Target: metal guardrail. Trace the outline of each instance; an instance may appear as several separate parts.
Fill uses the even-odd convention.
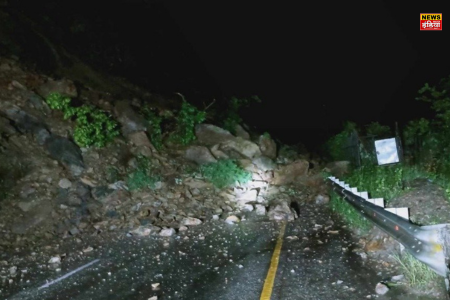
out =
[[[358,212],[396,240],[412,255],[418,260],[427,265],[438,274],[446,278],[447,290],[449,290],[448,280],[450,273],[447,264],[444,246],[443,231],[448,229],[449,224],[442,224],[426,226],[419,226],[410,222],[408,208],[384,208],[384,199],[370,199],[367,192],[358,192],[357,188],[353,188],[344,182],[332,176],[328,178],[333,190],[355,208]]]

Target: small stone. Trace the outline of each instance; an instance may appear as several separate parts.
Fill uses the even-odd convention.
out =
[[[51,257],[51,259],[47,262],[50,264],[59,264],[61,262],[61,258],[58,256],[54,256],[56,257]]]
[[[329,203],[330,199],[329,196],[320,194],[316,196],[315,201],[316,204],[320,205]]]
[[[225,221],[226,222],[230,224],[234,224],[239,222],[240,220],[237,216],[231,215],[233,216],[228,216]]]
[[[404,279],[404,275],[395,275],[397,276],[393,276],[391,279],[391,280],[396,282],[401,281]]]
[[[386,294],[389,290],[388,286],[381,282],[379,282],[376,286],[375,291],[377,294],[382,295]]]
[[[172,228],[165,228],[161,230],[159,234],[160,236],[167,237],[172,236],[175,232],[176,231]]]
[[[72,236],[78,234],[80,231],[75,227],[73,228],[68,232],[72,235]]]
[[[152,283],[151,286],[153,291],[161,289],[160,288],[160,283]]]
[[[337,280],[336,283],[337,284],[339,285],[343,283],[343,281],[341,280]]]
[[[141,226],[139,226],[139,227],[128,233],[131,234],[126,236],[130,236],[134,235],[138,236],[142,236],[141,237],[150,235],[150,233],[156,232],[154,233],[161,231],[155,226],[150,227],[152,228]]]
[[[256,205],[255,206],[256,210],[256,214],[259,215],[266,215],[266,207],[264,205],[258,204]]]
[[[71,181],[67,180],[69,179],[64,178],[60,180],[58,184],[60,188],[66,189],[70,188],[72,185]]]
[[[96,187],[97,185],[97,183],[91,179],[86,177],[81,177],[80,179],[82,183],[91,187]]]
[[[182,224],[184,225],[191,226],[199,225],[203,222],[199,219],[191,217],[187,217],[182,220]]]
[[[86,253],[93,251],[93,248],[90,246],[86,247],[88,248],[83,249],[83,252]]]
[[[153,297],[147,299],[150,300],[156,300],[159,298],[157,296],[153,296]]]
[[[188,227],[183,225],[181,226],[180,226],[178,230],[181,232],[189,230],[188,229]]]
[[[254,209],[253,205],[249,204],[246,204],[244,205],[242,210],[245,211],[250,212],[254,210]]]
[[[17,267],[15,266],[13,266],[9,268],[10,275],[15,275],[17,271]]]
[[[366,260],[368,257],[366,253],[367,252],[361,251],[356,253],[364,260]]]

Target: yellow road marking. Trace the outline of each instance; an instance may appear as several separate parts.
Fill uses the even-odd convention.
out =
[[[286,222],[283,222],[281,228],[272,257],[271,262],[265,281],[260,300],[270,300],[272,293],[274,282],[276,276],[276,272],[278,267],[279,259],[281,251],[283,240],[286,224]]]

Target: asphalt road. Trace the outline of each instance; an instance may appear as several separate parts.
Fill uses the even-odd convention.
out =
[[[250,218],[238,224],[228,224],[220,221],[207,223],[190,229],[185,233],[167,238],[152,236],[141,238],[127,237],[105,244],[82,259],[62,264],[62,272],[43,272],[8,295],[3,294],[7,300],[20,300],[69,299],[73,300],[130,299],[142,300],[157,299],[230,300],[234,299],[251,300],[260,299],[281,224],[263,219]],[[360,256],[351,251],[354,245],[351,235],[341,228],[341,223],[330,216],[330,212],[320,207],[302,206],[299,219],[287,224],[271,299],[280,300],[318,299],[322,300],[351,299],[402,299],[433,299],[425,297],[416,297],[401,291],[390,291],[384,296],[375,296],[375,285],[388,274],[380,274],[370,262],[364,262]],[[71,272],[75,273],[65,278],[60,278]]]

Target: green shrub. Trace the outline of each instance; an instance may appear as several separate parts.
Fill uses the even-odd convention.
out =
[[[341,132],[331,137],[325,144],[326,152],[330,155],[333,160],[338,161],[347,159],[345,151],[345,146],[347,145],[348,139],[352,131],[357,129],[357,127],[355,123],[348,121],[346,121]]]
[[[176,126],[174,134],[170,136],[170,141],[183,145],[187,145],[196,139],[195,134],[195,126],[205,121],[206,113],[207,112],[198,110],[196,107],[183,100],[182,106],[179,112],[176,117]]]
[[[371,222],[364,218],[360,213],[356,211],[354,207],[345,200],[341,198],[333,191],[330,195],[330,206],[333,211],[342,217],[347,224],[354,229],[357,229],[361,231],[361,233],[366,233],[370,230],[372,226]]]
[[[263,135],[265,138],[270,139],[271,139],[271,137],[270,133],[266,132],[264,132]]]
[[[252,178],[251,173],[245,170],[238,166],[234,160],[228,159],[220,160],[217,162],[204,165],[200,166],[200,171],[203,176],[211,182],[218,188],[223,188],[231,185],[237,182],[241,183],[245,183],[249,182]]]
[[[403,187],[403,182],[419,178],[426,178],[435,179],[436,177],[432,174],[424,172],[418,168],[399,165],[382,166],[370,165],[365,165],[360,168],[353,170],[351,174],[341,178],[352,187],[358,188],[358,191],[367,191],[371,198],[384,198],[386,204],[391,199],[400,195],[409,189]],[[348,203],[343,199],[339,197],[336,193],[332,193],[331,201],[330,202],[332,210],[342,216],[346,222],[353,227],[361,230],[364,232],[370,229],[371,224],[358,212]],[[324,176],[329,175],[324,173]],[[449,185],[447,183],[444,187]]]
[[[64,120],[75,116],[76,125],[74,131],[74,139],[77,144],[82,147],[88,147],[93,145],[99,148],[106,146],[106,144],[112,141],[119,133],[116,122],[103,111],[96,108],[90,105],[83,105],[80,107],[74,107],[70,106],[71,99],[56,93],[52,93],[45,99],[50,108],[60,110],[64,113]]]
[[[450,157],[448,153],[450,149],[450,77],[440,79],[439,85],[431,86],[427,83],[418,91],[419,96],[415,100],[426,102],[431,104],[431,108],[435,113],[435,117],[430,121],[423,118],[417,121],[411,121],[405,129],[405,145],[412,146],[414,151],[410,151],[415,157],[417,162],[419,162],[426,170],[443,173],[450,175]]]
[[[368,191],[372,198],[383,198],[390,199],[402,193],[403,189],[402,177],[405,169],[400,165],[379,166],[375,165],[365,165],[360,168],[355,170],[348,176],[344,177],[344,181],[353,187],[357,187],[359,191]]]
[[[48,104],[51,109],[54,109],[63,111],[63,112],[67,110],[70,105],[71,100],[69,97],[65,97],[58,93],[51,93],[47,96],[46,101],[47,105]]]
[[[414,146],[416,141],[416,139],[424,139],[431,131],[431,125],[429,120],[422,118],[418,120],[413,120],[409,122],[408,123],[403,132],[405,146]]]
[[[153,111],[151,109],[148,105],[144,105],[141,111],[145,118],[149,123],[149,129],[148,131],[150,139],[151,142],[156,149],[159,150],[163,147],[162,141],[162,131],[161,124],[163,120],[163,118]]]
[[[116,129],[117,123],[110,118],[106,113],[89,105],[83,105],[77,109],[75,113],[76,117],[76,125],[74,133],[74,139],[79,146],[84,147],[88,147],[93,145],[99,148],[103,147],[114,139],[120,132]]]
[[[128,188],[132,191],[136,190],[140,190],[144,188],[155,188],[157,182],[161,179],[159,175],[155,174],[152,174],[152,170],[150,160],[144,156],[140,156],[136,158],[137,162],[137,166],[135,170],[134,170],[128,175],[126,180]]]
[[[391,135],[392,135],[390,127],[385,125],[382,125],[378,122],[372,122],[366,126],[366,135],[372,135],[377,137],[378,138],[385,138],[390,136]]]
[[[395,254],[392,256],[400,265],[403,274],[404,274],[408,284],[410,286],[423,291],[428,291],[433,284],[439,279],[439,275],[438,275],[431,269],[426,265],[418,260],[410,254],[405,251],[401,255]]]

